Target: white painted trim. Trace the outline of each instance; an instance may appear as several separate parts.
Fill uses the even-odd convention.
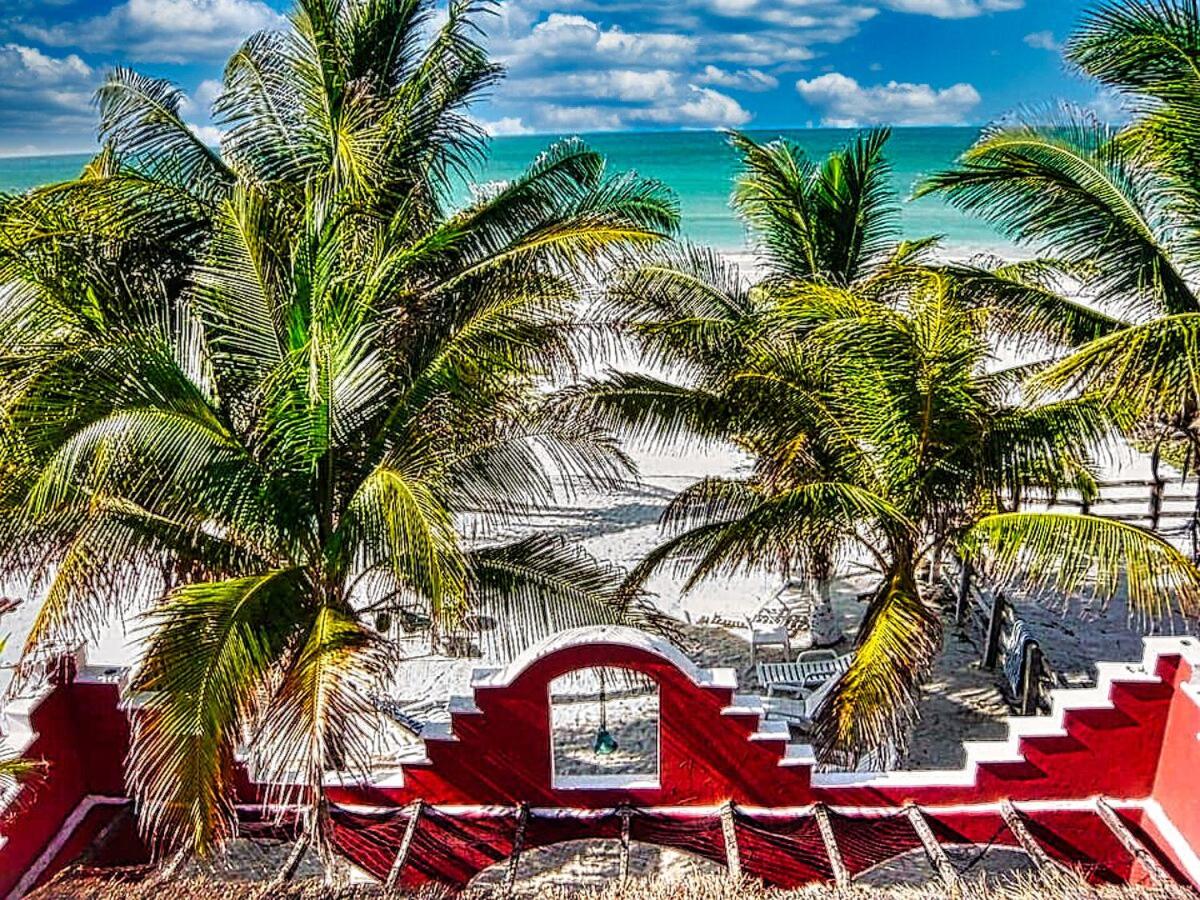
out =
[[[97,806],[108,805],[121,805],[129,802],[128,798],[97,795],[86,795],[66,818],[54,836],[35,861],[26,871],[16,886],[7,896],[6,900],[19,900],[30,890],[70,839],[92,809]]]
[[[645,774],[630,773],[628,774],[593,775],[559,775],[555,777],[554,788],[566,790],[644,789],[655,790],[662,788],[658,777]]]
[[[662,658],[680,670],[697,686],[735,689],[737,685],[736,670],[725,668],[701,669],[670,642],[642,631],[624,626],[588,626],[564,631],[551,636],[527,649],[503,669],[476,669],[472,681],[472,688],[496,688],[509,686],[528,668],[542,658],[562,650],[582,646],[614,645],[642,650]],[[597,662],[580,668],[604,667],[609,663]]]
[[[1158,801],[1150,798],[1143,806],[1143,810],[1175,855],[1187,876],[1194,886],[1200,886],[1200,856],[1190,845]]]

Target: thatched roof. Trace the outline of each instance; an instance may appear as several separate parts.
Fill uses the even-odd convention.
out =
[[[180,879],[165,885],[154,881],[147,870],[98,870],[76,869],[68,871],[29,896],[31,900],[164,900],[264,900],[349,900],[386,896],[381,889],[367,885],[331,890],[316,878],[285,885],[270,885],[265,882],[234,882],[203,878]],[[814,885],[799,891],[774,890],[747,883],[737,884],[724,877],[701,877],[677,883],[638,879],[606,889],[541,889],[537,894],[546,900],[944,900],[948,892],[938,884],[924,887],[858,888],[839,893],[830,885]],[[1167,900],[1178,895],[1167,890],[1132,887],[1089,888],[1064,875],[1051,877],[1020,876],[1009,879],[985,879],[966,884],[959,896],[964,900],[1081,900],[1100,897],[1109,900]],[[468,892],[459,897],[476,898],[495,896],[491,892]],[[419,895],[425,899],[441,896],[439,891]]]

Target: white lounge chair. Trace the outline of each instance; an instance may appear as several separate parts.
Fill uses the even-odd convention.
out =
[[[786,657],[791,657],[791,634],[797,632],[809,632],[812,615],[812,599],[807,589],[798,582],[788,582],[770,598],[765,601],[745,620],[751,657],[751,665],[756,664],[758,648],[769,646],[781,647]]]
[[[810,722],[843,673],[849,669],[853,659],[853,654],[837,656],[831,651],[819,650],[802,653],[795,663],[759,664],[756,669],[760,686],[766,689],[764,704],[768,714],[803,724]],[[795,695],[794,697],[776,697],[777,692]]]

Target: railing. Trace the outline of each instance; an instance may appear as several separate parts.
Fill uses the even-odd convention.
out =
[[[1084,500],[1077,491],[1065,491],[1049,498],[1037,495],[1022,499],[1018,505],[1024,508],[1046,508],[1058,511],[1072,510],[1147,528],[1164,534],[1189,533],[1200,509],[1200,484],[1195,480],[1166,479],[1160,477],[1157,481],[1150,479],[1133,479],[1102,481],[1098,484],[1099,496],[1091,501]]]
[[[981,627],[984,637],[981,666],[993,672],[999,666],[1003,674],[1002,684],[1005,698],[1020,715],[1032,715],[1049,710],[1049,689],[1055,685],[1056,677],[1038,641],[1003,594],[979,585],[969,562],[960,566],[955,613],[956,622],[963,626]]]

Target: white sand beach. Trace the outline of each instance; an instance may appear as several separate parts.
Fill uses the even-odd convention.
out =
[[[504,531],[480,536],[489,542],[543,532],[563,536],[596,557],[624,569],[632,567],[663,539],[658,517],[678,490],[704,477],[735,475],[747,462],[734,448],[718,446],[651,447],[628,441],[623,446],[637,467],[637,476],[617,493],[564,495],[560,504]],[[980,634],[947,624],[944,651],[922,695],[920,719],[904,762],[923,769],[960,765],[962,741],[1002,737],[1007,708],[998,688],[1000,674],[980,669]],[[689,653],[700,665],[736,668],[743,690],[757,690],[744,629],[708,624],[742,622],[783,584],[780,573],[763,570],[710,580],[684,594],[684,575],[668,568],[656,574],[647,585],[655,605],[685,625]],[[1140,660],[1142,631],[1132,625],[1119,601],[1107,609],[1056,608],[1025,602],[1017,610],[1041,645],[1060,684],[1078,686],[1094,681],[1096,660]],[[450,695],[467,693],[473,667],[498,661],[432,655],[424,639],[416,636],[406,649],[410,657],[400,664],[392,691],[394,699],[419,720],[442,720]],[[89,647],[89,659],[101,665],[136,665],[140,656],[139,621],[116,622]],[[0,636],[10,635],[0,662],[10,667],[17,659],[37,611],[38,597],[28,597],[26,584],[0,584],[0,595],[23,599],[20,607],[0,621]],[[866,606],[860,597],[872,588],[874,576],[869,573],[838,579],[833,587],[834,607],[849,647]],[[1098,462],[1104,479],[1148,479],[1149,460],[1129,450],[1115,448]],[[639,369],[635,360],[618,349],[594,363],[594,373],[610,368]],[[1137,514],[1146,504],[1141,489],[1129,488],[1112,512]],[[753,278],[753,256],[741,252],[725,254]],[[993,365],[1001,368],[1020,361],[1013,351],[1001,348]],[[781,659],[780,650],[762,650],[762,660]],[[10,671],[0,669],[0,689],[7,685]]]

